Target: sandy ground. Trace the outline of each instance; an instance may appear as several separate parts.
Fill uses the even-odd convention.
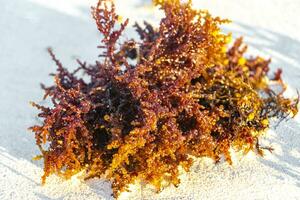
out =
[[[64,65],[71,68],[76,66],[74,59],[78,58],[90,62],[96,61],[98,53],[96,47],[100,40],[99,35],[90,16],[89,8],[96,1],[77,0],[0,0],[0,104],[0,199],[29,200],[39,199],[43,200],[78,199],[111,199],[111,191],[109,182],[94,179],[87,182],[82,182],[75,177],[68,181],[63,181],[55,176],[50,177],[46,186],[40,186],[40,177],[42,173],[42,162],[32,161],[32,157],[37,154],[38,150],[34,144],[34,135],[25,129],[37,122],[36,111],[29,106],[29,101],[41,102],[42,92],[39,87],[40,82],[51,84],[53,80],[47,75],[56,69],[46,52],[46,47],[52,46]],[[182,175],[182,184],[176,189],[172,187],[166,188],[161,194],[155,194],[149,187],[137,185],[132,187],[132,192],[121,195],[121,199],[253,199],[300,199],[300,126],[299,117],[282,124],[276,129],[270,131],[264,142],[272,145],[275,149],[273,154],[267,153],[264,159],[251,154],[242,159],[236,158],[233,166],[229,166],[225,163],[214,166],[209,159],[197,160],[190,173]],[[272,70],[281,66],[285,72],[284,78],[289,85],[291,94],[295,93],[295,88],[300,89],[300,43],[299,0],[253,0],[249,1],[231,0],[193,0],[196,7],[209,9],[213,14],[230,18],[235,22],[231,25],[224,26],[224,30],[233,32],[235,36],[245,35],[245,40],[250,46],[251,53],[273,58]],[[161,15],[158,11],[153,17],[154,10],[148,6],[150,1],[136,0],[118,0],[118,7],[122,16],[132,18],[132,23],[136,20],[141,21],[146,18],[155,24]],[[129,30],[126,37],[131,37],[133,33]]]

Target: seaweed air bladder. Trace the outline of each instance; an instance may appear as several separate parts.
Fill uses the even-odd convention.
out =
[[[275,74],[268,74],[270,61],[259,57],[248,58],[243,55],[248,48],[239,37],[230,48],[229,44],[231,35],[222,33],[220,25],[230,21],[211,16],[207,11],[193,9],[191,1],[169,0],[157,0],[153,2],[166,14],[157,28],[147,23],[143,25],[136,24],[135,29],[141,38],[122,41],[120,39],[128,24],[128,19],[121,23],[114,4],[107,0],[100,0],[96,6],[92,8],[92,15],[103,38],[98,47],[101,54],[95,64],[88,64],[78,60],[78,68],[71,72],[64,67],[50,48],[50,55],[57,66],[53,86],[42,86],[46,98],[51,99],[52,105],[46,107],[31,103],[41,111],[38,116],[43,120],[41,124],[29,128],[35,133],[36,143],[40,150],[44,165],[43,184],[49,175],[56,174],[67,179],[84,170],[85,179],[96,177],[108,179],[112,182],[113,194],[116,199],[120,193],[127,190],[129,185],[138,181],[153,185],[159,192],[164,181],[176,186],[180,184],[179,167],[188,171],[193,162],[193,158],[208,157],[217,162],[223,157],[231,164],[230,148],[247,153],[252,150],[262,155],[265,148],[260,145],[260,136],[268,130],[270,118],[283,119],[297,115],[299,97],[289,99],[283,96],[286,86],[281,78],[281,69]],[[274,86],[281,89],[273,91]]]

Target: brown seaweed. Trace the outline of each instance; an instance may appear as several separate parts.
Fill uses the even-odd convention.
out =
[[[157,29],[147,23],[143,26],[135,25],[140,40],[131,39],[121,42],[120,38],[129,21],[118,24],[120,17],[116,14],[114,4],[105,0],[99,0],[98,5],[92,9],[92,15],[103,38],[100,46],[101,54],[96,63],[89,65],[78,60],[79,67],[73,72],[69,72],[56,57],[50,48],[49,52],[57,67],[54,85],[49,87],[43,86],[45,97],[52,99],[52,106],[44,107],[33,103],[40,111],[39,117],[43,119],[43,123],[29,128],[35,133],[36,143],[41,151],[44,162],[44,174],[41,181],[45,183],[47,177],[54,173],[66,178],[70,177],[81,171],[85,171],[85,178],[103,177],[112,181],[113,194],[116,198],[121,192],[127,190],[129,185],[137,180],[154,185],[160,191],[163,180],[175,185],[180,184],[179,173],[179,166],[188,171],[193,161],[192,157],[209,157],[217,162],[223,157],[231,164],[230,148],[246,152],[252,150],[262,155],[265,148],[260,146],[259,138],[269,127],[269,120],[274,117],[281,119],[296,115],[299,98],[289,99],[283,96],[286,87],[281,78],[281,69],[271,78],[268,73],[270,61],[259,57],[246,58],[244,54],[247,49],[240,38],[235,41],[232,47],[228,47],[230,42],[231,35],[222,33],[219,25],[230,22],[211,15],[206,11],[192,9],[191,2],[183,3],[178,0],[157,0],[153,2],[166,13]],[[276,92],[272,89],[274,85],[282,89]]]

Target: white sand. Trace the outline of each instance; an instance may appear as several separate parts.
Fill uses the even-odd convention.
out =
[[[26,128],[37,122],[36,111],[28,105],[28,101],[41,102],[42,92],[39,87],[40,82],[52,83],[52,79],[48,77],[48,73],[53,72],[55,68],[45,50],[49,46],[54,47],[56,53],[67,67],[75,67],[74,57],[91,62],[97,58],[96,46],[100,40],[94,24],[89,15],[89,8],[96,1],[75,0],[0,0],[0,66],[1,71],[0,82],[0,199],[28,200],[73,199],[109,199],[111,192],[109,183],[98,180],[93,180],[83,183],[75,177],[69,181],[63,181],[54,176],[48,179],[48,184],[43,187],[39,184],[42,173],[42,162],[34,162],[30,159],[38,153],[33,136]],[[121,199],[253,199],[300,199],[300,125],[299,118],[282,123],[276,130],[271,131],[265,140],[266,144],[271,144],[276,149],[273,154],[267,153],[263,159],[251,154],[245,158],[236,160],[233,166],[229,166],[225,163],[214,166],[207,158],[197,161],[189,174],[182,174],[182,183],[179,188],[169,187],[159,194],[155,194],[148,188],[144,186],[133,186],[133,192],[121,195]],[[291,93],[296,88],[300,89],[300,41],[299,0],[253,0],[249,1],[231,0],[195,0],[195,6],[210,9],[213,14],[231,18],[235,24],[223,27],[228,31],[233,31],[235,36],[246,35],[246,41],[251,45],[250,52],[273,57],[272,67],[284,67],[285,74],[284,78],[289,83]],[[149,19],[156,23],[160,15],[156,14],[153,19],[150,8],[140,8],[149,1],[137,0],[119,0],[119,9],[123,16],[129,16],[136,20]],[[127,35],[131,36],[132,30],[128,30]]]

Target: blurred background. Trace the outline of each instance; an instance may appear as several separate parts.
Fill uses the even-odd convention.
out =
[[[32,157],[39,153],[34,143],[34,135],[26,129],[39,121],[36,117],[37,111],[29,105],[29,100],[41,103],[43,92],[39,87],[40,83],[52,84],[53,80],[48,74],[54,72],[56,68],[46,51],[46,47],[52,47],[57,56],[68,69],[77,68],[75,58],[91,63],[98,59],[99,52],[96,47],[100,42],[101,38],[91,17],[90,7],[96,4],[97,0],[0,0],[0,151],[0,199],[107,199],[111,199],[111,191],[109,182],[98,180],[93,180],[83,183],[75,178],[69,181],[63,181],[54,176],[49,179],[49,184],[41,188],[40,181],[43,166],[41,162],[32,161]],[[272,145],[275,149],[274,154],[267,154],[265,159],[250,155],[242,160],[238,160],[234,166],[229,166],[222,164],[215,166],[208,161],[200,161],[195,164],[190,174],[182,175],[182,183],[179,188],[170,187],[159,194],[154,194],[152,190],[144,186],[132,186],[132,192],[120,196],[125,199],[241,199],[300,199],[300,140],[299,133],[300,123],[299,117],[284,123],[276,129],[271,130],[265,142]],[[293,95],[300,86],[300,20],[299,16],[300,0],[193,0],[194,6],[201,9],[208,9],[213,15],[231,19],[234,23],[221,27],[226,32],[232,32],[234,37],[244,36],[246,42],[249,46],[249,54],[272,58],[272,71],[279,67],[283,68],[284,74],[283,78],[289,85],[288,94]],[[160,11],[153,7],[150,0],[116,0],[117,11],[124,18],[130,18],[130,25],[146,20],[155,25],[159,25],[159,19],[164,15]],[[132,27],[125,32],[124,38],[137,37]]]

